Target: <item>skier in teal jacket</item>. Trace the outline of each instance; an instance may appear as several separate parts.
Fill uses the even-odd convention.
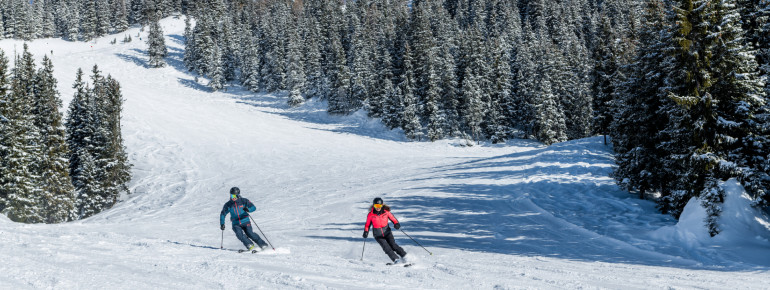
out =
[[[223,208],[220,215],[220,221],[221,229],[225,230],[225,217],[229,212],[232,223],[232,228],[238,238],[248,250],[260,250],[264,249],[268,246],[257,234],[253,232],[248,212],[253,212],[257,209],[249,200],[240,196],[240,191],[238,187],[233,187],[230,191],[230,200],[224,204]],[[252,239],[256,244],[252,243]]]

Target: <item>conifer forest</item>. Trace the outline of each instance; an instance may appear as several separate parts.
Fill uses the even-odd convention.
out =
[[[659,210],[678,218],[689,199],[699,196],[708,214],[709,233],[713,236],[721,231],[718,221],[724,194],[719,182],[736,177],[750,194],[757,208],[770,208],[770,0],[240,0],[44,0],[40,1],[0,0],[0,37],[28,40],[52,37],[84,42],[139,25],[150,31],[146,41],[150,69],[164,66],[167,52],[159,20],[166,17],[184,17],[184,68],[202,78],[212,92],[238,86],[256,93],[273,93],[285,97],[288,106],[300,106],[310,98],[326,102],[328,114],[346,115],[363,110],[369,117],[379,119],[387,128],[401,130],[407,140],[421,143],[457,137],[470,147],[483,142],[497,144],[512,139],[533,139],[546,145],[593,136],[604,136],[605,143],[614,149],[616,165],[612,174],[620,187],[639,198],[655,200]],[[6,52],[0,56],[0,210],[15,221],[55,223],[88,217],[114,205],[120,194],[127,193],[131,167],[120,135],[121,85],[94,65],[89,79],[79,70],[74,86],[77,92],[64,118],[49,57],[38,68],[26,49],[20,56],[14,56],[12,69]]]

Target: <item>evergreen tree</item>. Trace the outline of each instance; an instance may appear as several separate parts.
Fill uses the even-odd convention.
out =
[[[150,67],[162,67],[166,65],[165,58],[168,53],[165,43],[163,32],[158,20],[160,13],[158,12],[155,18],[150,22],[148,35],[147,39],[149,62]]]
[[[350,112],[349,109],[350,107],[349,98],[351,82],[351,75],[349,67],[347,66],[345,54],[341,41],[335,38],[332,43],[334,53],[334,63],[337,65],[335,71],[332,71],[330,79],[333,81],[331,91],[328,97],[328,112],[332,114],[346,114]]]
[[[34,91],[34,78],[35,68],[34,61],[25,44],[22,56],[16,59],[11,84],[11,90],[7,97],[3,106],[4,111],[0,112],[8,121],[4,126],[4,131],[0,138],[0,149],[2,157],[2,166],[0,166],[0,192],[5,198],[5,206],[3,210],[13,222],[38,223],[45,220],[41,206],[40,178],[38,174],[40,165],[41,147],[38,143],[40,139],[40,132],[34,123],[33,107]]]
[[[421,141],[421,137],[423,136],[422,127],[418,113],[419,113],[417,106],[417,100],[415,96],[405,83],[401,83],[403,84],[399,87],[399,91],[402,95],[404,109],[403,116],[403,129],[407,139]]]
[[[195,57],[196,53],[195,48],[195,44],[193,32],[190,19],[192,18],[189,15],[185,17],[184,40],[185,50],[184,48],[183,61],[184,65],[187,70],[190,71],[194,70],[195,66]]]
[[[510,106],[512,76],[511,75],[511,67],[510,50],[506,48],[507,39],[504,37],[494,45],[494,62],[492,68],[492,88],[489,107],[491,112],[489,113],[486,131],[493,143],[497,143],[504,142],[509,135],[511,130],[512,124],[505,119],[504,109]]]
[[[485,108],[482,98],[482,94],[480,86],[479,87],[478,77],[470,67],[466,67],[462,89],[462,97],[465,104],[463,115],[466,121],[466,124],[474,140],[479,142],[482,137],[482,127],[481,127],[485,113]]]
[[[305,22],[306,27],[307,25],[305,40],[304,68],[307,79],[306,82],[306,98],[323,98],[325,90],[323,87],[323,73],[321,63],[322,56],[320,50],[321,43],[318,21],[313,17],[309,17]]]
[[[122,141],[120,125],[120,114],[122,110],[122,97],[119,84],[109,76],[105,78],[101,74],[97,66],[94,66],[92,75],[93,89],[89,89],[88,85],[82,80],[82,70],[78,70],[73,87],[76,91],[69,108],[69,113],[67,117],[68,146],[73,153],[70,158],[70,174],[77,193],[76,204],[78,218],[84,218],[93,215],[111,207],[116,203],[120,194],[128,193],[127,183],[130,179],[130,166]]]
[[[252,37],[247,39],[247,44],[242,52],[244,60],[241,70],[242,85],[252,92],[256,92],[259,91],[260,81],[259,55],[258,46],[255,39]]]
[[[221,52],[218,46],[213,49],[214,53],[210,60],[210,62],[207,66],[210,79],[208,86],[214,91],[220,90],[224,88],[225,82],[223,71]]]
[[[288,76],[287,83],[289,90],[289,95],[288,104],[293,107],[301,104],[305,101],[301,93],[304,91],[306,78],[302,61],[302,55],[300,49],[301,46],[298,32],[295,31],[289,41],[288,62]]]
[[[661,173],[663,156],[658,153],[658,134],[666,125],[668,116],[660,110],[667,97],[661,89],[664,85],[665,69],[663,65],[665,57],[664,44],[666,40],[662,38],[665,22],[665,8],[662,0],[652,0],[647,2],[644,15],[645,25],[640,33],[640,46],[637,51],[637,55],[630,67],[628,81],[622,84],[617,101],[613,103],[615,112],[610,128],[617,166],[612,174],[620,186],[630,191],[638,191],[639,197],[643,199],[648,193],[659,192],[663,189]]]
[[[616,37],[608,15],[604,14],[601,18],[600,29],[601,34],[597,37],[598,41],[595,54],[598,58],[595,70],[593,89],[595,96],[593,104],[595,114],[593,125],[593,133],[606,136],[609,132],[609,126],[612,121],[612,112],[614,95],[616,91],[614,79],[619,69],[616,59],[614,44]]]
[[[93,167],[93,159],[87,150],[92,150],[90,141],[95,132],[96,119],[93,113],[94,104],[87,85],[82,79],[83,71],[78,69],[73,87],[76,91],[70,103],[66,120],[67,138],[67,142],[70,152],[74,153],[70,155],[69,170],[70,176],[77,193],[76,205],[78,218],[89,216],[94,213],[92,210],[84,208],[84,200],[88,200],[93,195],[92,192],[97,192],[98,188],[91,191],[86,191],[91,187],[95,187],[95,181],[90,177],[85,179],[83,167],[88,166]],[[84,158],[88,158],[91,164],[87,164]]]
[[[742,41],[744,33],[738,21],[739,17],[734,0],[726,0],[721,2],[698,1],[679,1],[671,17],[675,24],[670,51],[669,70],[666,80],[670,96],[674,103],[665,108],[673,114],[666,131],[678,133],[673,139],[680,143],[669,142],[666,150],[670,159],[683,162],[685,166],[674,167],[671,175],[679,177],[671,179],[674,183],[671,187],[678,189],[677,193],[666,196],[662,199],[677,217],[684,205],[691,197],[699,196],[708,213],[707,226],[712,237],[721,231],[717,221],[724,192],[719,186],[719,181],[738,175],[736,166],[751,165],[757,156],[752,155],[752,145],[747,143],[754,133],[750,124],[760,105],[757,95],[761,92],[761,83],[755,74],[757,64],[748,47]]]
[[[66,143],[65,130],[62,121],[62,116],[58,109],[62,106],[56,86],[57,82],[53,75],[53,65],[49,57],[44,56],[43,65],[36,74],[34,91],[35,101],[33,112],[35,117],[34,123],[40,131],[41,154],[39,167],[40,185],[42,193],[42,214],[46,223],[57,223],[67,221],[74,217],[74,194],[75,190],[71,182],[67,161],[70,153]]]

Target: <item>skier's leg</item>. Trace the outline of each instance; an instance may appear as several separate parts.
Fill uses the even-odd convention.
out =
[[[375,237],[375,240],[379,243],[382,248],[392,261],[394,261],[399,258],[390,246],[386,238],[377,236],[379,237]]]
[[[388,232],[385,237],[386,240],[389,245],[399,256],[404,257],[407,253],[398,245],[397,245],[391,232]]]
[[[241,225],[237,225],[233,224],[232,228],[235,233],[237,238],[244,244],[244,246],[248,249],[251,244],[252,244],[250,240],[248,239],[244,233],[244,229]]]
[[[257,244],[260,248],[264,248],[268,245],[261,239],[259,235],[256,234],[253,230],[250,223],[245,227],[245,231],[248,237],[252,240],[257,243]]]

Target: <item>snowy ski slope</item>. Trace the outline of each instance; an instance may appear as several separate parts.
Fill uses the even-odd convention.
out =
[[[397,289],[563,289],[586,288],[633,289],[727,289],[767,289],[770,278],[770,224],[766,217],[746,208],[738,187],[725,209],[726,219],[734,229],[714,239],[704,237],[697,207],[689,207],[679,224],[669,216],[657,214],[651,201],[640,200],[618,188],[610,177],[613,156],[600,137],[577,140],[546,147],[534,142],[518,140],[502,145],[461,146],[462,141],[406,142],[400,132],[390,131],[361,113],[343,117],[326,115],[323,103],[313,100],[296,109],[288,108],[284,95],[255,94],[235,88],[213,94],[182,67],[184,21],[171,18],[162,21],[170,54],[166,68],[149,68],[144,52],[146,32],[130,29],[134,42],[110,44],[112,38],[123,39],[124,33],[86,43],[49,39],[29,42],[36,59],[51,53],[65,108],[73,96],[72,85],[78,66],[89,74],[94,63],[121,83],[124,95],[123,132],[133,167],[132,193],[110,210],[86,220],[56,225],[16,224],[0,216],[0,289],[97,289],[354,289],[387,287]],[[224,248],[237,249],[243,247],[229,228],[220,232],[218,215],[231,187],[236,185],[258,208],[252,215],[277,251],[249,254],[218,250],[224,233]],[[434,253],[430,255],[399,231],[393,232],[415,266],[408,268],[385,266],[388,259],[371,237],[365,243],[361,236],[369,202],[380,195],[403,224],[402,229]],[[21,41],[1,40],[0,46],[10,57],[21,50]]]

